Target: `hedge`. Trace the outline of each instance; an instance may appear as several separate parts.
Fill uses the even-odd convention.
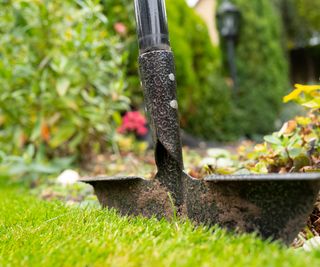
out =
[[[239,86],[235,101],[237,107],[236,118],[239,129],[243,135],[264,134],[272,131],[275,126],[275,122],[279,115],[281,107],[282,96],[286,93],[289,87],[288,66],[285,49],[284,48],[282,22],[278,10],[271,1],[267,0],[235,0],[232,2],[238,6],[242,14],[241,28],[236,48],[236,63],[238,72]]]

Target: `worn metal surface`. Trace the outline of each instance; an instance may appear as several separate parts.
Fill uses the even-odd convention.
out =
[[[300,181],[302,180],[315,181],[320,179],[320,173],[285,173],[281,174],[275,173],[270,173],[268,174],[256,174],[234,175],[213,175],[207,176],[203,179],[206,181],[210,181],[212,182],[219,181],[272,181]]]
[[[144,53],[139,57],[140,73],[144,94],[146,111],[151,130],[155,147],[155,158],[158,171],[156,177],[162,185],[166,187],[172,196],[177,209],[183,204],[183,192],[182,173],[183,167],[182,152],[180,136],[180,130],[177,105],[171,104],[177,102],[174,60],[172,52],[164,50],[157,50],[152,52]]]
[[[229,177],[230,180],[213,177],[209,177],[202,181],[189,178],[187,179],[186,194],[186,198],[187,216],[191,219],[198,223],[204,223],[208,225],[218,224],[223,227],[242,232],[258,232],[263,238],[280,239],[286,244],[290,244],[299,232],[306,224],[308,216],[311,212],[320,188],[320,174],[293,174],[294,179],[290,180],[288,175],[275,174],[261,176],[262,180],[256,179],[260,177],[254,175],[252,180],[246,174],[241,181],[241,176],[237,176]]]
[[[128,179],[125,177],[112,179],[106,178],[92,179],[86,179],[85,182],[90,183],[93,187],[98,198],[103,207],[113,208],[120,212],[123,215],[141,215],[149,218],[154,216],[159,219],[164,217],[165,218],[170,219],[174,213],[174,209],[166,188],[160,184],[160,182],[156,180],[145,180],[140,178]]]

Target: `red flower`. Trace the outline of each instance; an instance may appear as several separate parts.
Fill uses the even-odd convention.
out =
[[[130,132],[137,134],[139,136],[145,136],[148,132],[148,128],[147,130],[146,123],[147,123],[145,117],[138,111],[130,111],[132,112],[127,112],[124,116],[122,120],[122,124],[118,129],[117,131],[122,134]]]

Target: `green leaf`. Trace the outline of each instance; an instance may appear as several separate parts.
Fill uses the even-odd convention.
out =
[[[305,154],[301,154],[295,158],[294,161],[294,166],[296,169],[296,171],[298,171],[302,168],[306,166],[310,166],[311,163],[309,158]]]
[[[75,160],[75,156],[71,156],[73,157],[67,157],[55,158],[51,161],[52,165],[60,171],[70,168],[70,166]]]
[[[120,125],[122,120],[120,113],[115,111],[112,115],[113,119],[117,125]]]
[[[278,145],[282,145],[281,139],[280,139],[273,135],[268,135],[264,137],[264,140],[268,143]]]
[[[61,78],[57,80],[57,84],[56,88],[58,93],[60,96],[64,96],[66,93],[70,85],[70,81],[68,79],[64,78]]]
[[[40,137],[41,125],[41,119],[39,118],[36,122],[32,131],[32,133],[30,139],[30,140],[34,142],[35,141]]]
[[[303,153],[303,148],[293,148],[288,150],[289,155],[291,158],[295,158]]]
[[[316,109],[320,108],[320,99],[314,99],[316,100],[312,100],[302,104],[304,106],[311,109]]]
[[[9,165],[8,169],[8,173],[13,176],[19,175],[23,175],[25,173],[29,171],[29,167],[26,164],[22,163],[18,163],[20,164]]]
[[[84,137],[83,138],[84,134],[81,132],[79,132],[76,136],[72,138],[72,139],[69,143],[69,147],[74,150],[81,142],[82,141]]]
[[[38,173],[51,174],[59,172],[59,168],[56,167],[51,165],[40,163],[34,163],[29,166],[28,171]]]
[[[56,148],[63,144],[64,143],[74,135],[76,131],[76,128],[72,125],[62,125],[57,132],[50,141],[49,143],[52,148]]]

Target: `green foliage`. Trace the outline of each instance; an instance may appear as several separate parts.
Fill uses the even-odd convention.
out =
[[[169,26],[171,37],[172,48],[175,55],[177,70],[178,93],[182,126],[183,128],[192,133],[210,139],[225,140],[230,138],[231,133],[228,129],[228,119],[231,115],[231,101],[229,89],[225,83],[221,71],[221,59],[218,48],[213,46],[210,39],[207,28],[203,21],[187,6],[184,0],[177,1],[167,1],[168,5],[168,10]]]
[[[312,111],[319,112],[320,108],[320,85],[303,85],[297,84],[295,90],[294,90],[288,95],[284,97],[284,102],[294,101],[301,105],[302,106],[311,110]]]
[[[285,27],[287,32],[289,48],[296,45],[306,45],[309,38],[311,38],[314,33],[320,33],[320,1],[316,0],[277,0],[278,6],[281,10],[284,21]]]
[[[207,138],[224,139],[230,138],[231,131],[228,131],[228,118],[231,112],[229,88],[228,89],[221,75],[221,66],[219,49],[213,46],[208,34],[208,30],[205,24],[186,3],[184,0],[167,0],[166,2],[170,35],[170,39],[175,58],[177,76],[179,107],[181,118],[181,126],[190,132]],[[126,43],[130,54],[128,63],[127,72],[131,97],[134,105],[140,106],[142,102],[142,91],[139,84],[137,74],[138,73],[137,66],[138,49],[135,34],[133,2],[128,0],[103,0],[105,8],[105,13],[112,23],[122,22],[127,28],[127,33],[123,39]]]
[[[241,31],[240,32],[236,50],[236,63],[238,71],[239,83],[239,91],[235,98],[235,102],[238,108],[238,116],[237,120],[238,126],[244,134],[249,135],[254,134],[264,134],[269,132],[274,128],[276,118],[278,117],[281,105],[281,99],[288,87],[288,66],[286,57],[282,43],[282,25],[280,16],[273,4],[268,0],[257,0],[253,1],[241,0],[232,1],[240,8],[242,15]]]
[[[320,85],[302,86],[304,85],[296,85],[296,89],[284,97],[284,102],[293,101],[308,109],[308,114],[304,117],[301,116],[287,122],[283,126],[279,131],[264,137],[265,143],[256,145],[254,151],[241,156],[250,160],[246,167],[251,171],[260,173],[263,172],[312,172],[320,170],[320,111]]]
[[[10,154],[22,155],[21,150],[32,144],[35,156],[39,153],[51,157],[57,155],[68,155],[75,154],[81,156],[84,152],[88,153],[93,150],[102,150],[106,148],[107,142],[112,143],[115,128],[119,122],[120,112],[128,108],[128,100],[124,95],[125,84],[123,67],[126,57],[118,37],[112,36],[106,31],[108,20],[102,13],[102,8],[97,0],[77,1],[50,0],[38,1],[10,1],[6,4],[1,2],[0,13],[0,138],[1,149]]]
[[[66,157],[56,158],[49,160],[46,158],[42,150],[45,145],[39,147],[40,152],[35,150],[35,146],[33,144],[29,144],[23,152],[21,156],[7,155],[4,152],[0,151],[0,174],[4,174],[9,175],[15,180],[19,180],[29,184],[35,183],[39,182],[39,178],[53,176],[70,167],[73,161],[74,161],[74,157]]]
[[[320,7],[320,1],[316,0],[292,0],[294,3],[296,7],[301,18],[303,18],[308,24],[311,29],[312,30],[316,31],[320,31],[320,11],[319,13]]]
[[[234,235],[218,228],[195,227],[188,221],[184,222],[176,221],[170,222],[163,220],[121,217],[113,211],[96,208],[84,209],[73,207],[68,207],[60,202],[45,202],[30,196],[30,193],[16,188],[9,188],[1,184],[0,191],[0,233],[0,266],[153,266],[216,266],[231,267],[244,266],[248,267],[259,266],[269,266],[278,267],[286,265],[292,267],[317,266],[320,258],[319,251],[307,253],[300,250],[288,249],[276,243],[264,242],[252,235]]]

